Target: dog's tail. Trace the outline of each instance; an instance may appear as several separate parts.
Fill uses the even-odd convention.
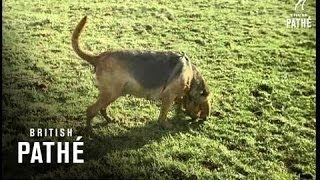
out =
[[[81,50],[79,44],[79,37],[82,31],[83,30],[87,20],[87,16],[86,16],[82,18],[82,19],[78,24],[74,30],[72,36],[72,46],[74,50],[78,55],[79,56],[83,59],[90,63],[91,65],[95,66],[96,62],[96,59],[99,57],[91,54],[89,54]]]

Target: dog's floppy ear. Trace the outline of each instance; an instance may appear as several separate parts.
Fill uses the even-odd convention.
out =
[[[193,67],[193,78],[191,82],[191,85],[190,90],[188,93],[189,96],[192,97],[193,101],[200,103],[207,100],[208,96],[209,96],[210,92],[208,85],[206,84],[204,79],[200,73],[193,64],[192,69]]]

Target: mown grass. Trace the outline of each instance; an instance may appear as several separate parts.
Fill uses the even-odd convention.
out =
[[[3,107],[2,136],[2,153],[5,157],[2,166],[5,177],[58,178],[110,178],[185,179],[282,179],[315,178],[315,1],[306,1],[305,13],[311,16],[313,27],[309,29],[286,29],[286,20],[293,12],[295,1],[254,1],[240,0],[236,1],[218,0],[212,1],[204,0],[176,2],[164,1],[80,1],[62,1],[52,0],[38,1],[26,0],[24,1],[5,1],[3,12],[3,67],[2,78],[3,84],[2,103]],[[213,112],[209,119],[202,124],[190,123],[185,119],[172,118],[174,113],[169,114],[174,127],[170,129],[160,129],[156,121],[159,111],[157,103],[131,97],[124,97],[113,103],[109,111],[117,122],[106,124],[99,116],[94,119],[94,137],[85,140],[85,164],[47,165],[29,164],[17,165],[17,141],[36,141],[27,135],[30,127],[51,128],[74,128],[75,134],[82,135],[81,130],[85,125],[84,113],[87,106],[94,102],[98,92],[94,84],[93,68],[76,56],[71,47],[70,37],[73,29],[77,23],[84,15],[88,15],[88,26],[81,39],[82,46],[89,51],[97,53],[113,48],[165,50],[184,51],[189,55],[205,77],[211,89]],[[76,140],[74,137],[65,139],[57,138],[46,138],[55,141]]]

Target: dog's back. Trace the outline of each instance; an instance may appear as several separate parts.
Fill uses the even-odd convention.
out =
[[[129,72],[140,85],[147,89],[153,89],[158,88],[170,82],[167,82],[168,80],[170,81],[177,77],[182,71],[183,63],[182,59],[183,55],[177,53],[169,52],[145,51],[117,51],[107,53],[113,58],[115,58],[122,63],[126,65]],[[174,73],[174,77],[169,80],[170,74]],[[173,72],[176,66],[178,66],[175,72]]]

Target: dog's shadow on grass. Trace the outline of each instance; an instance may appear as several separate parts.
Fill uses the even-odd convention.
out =
[[[194,121],[188,120],[184,117],[178,116],[168,120],[173,127],[167,128],[161,127],[159,122],[153,121],[148,122],[143,126],[135,127],[131,128],[124,133],[121,133],[117,135],[106,135],[93,133],[89,138],[85,138],[85,157],[86,161],[95,160],[101,158],[109,153],[123,151],[127,150],[138,149],[142,147],[147,144],[154,142],[160,141],[163,136],[173,135],[177,133],[186,132],[190,131],[192,129],[194,130],[199,128],[203,122],[201,121]],[[106,122],[102,122],[96,125],[92,128],[103,127],[110,125],[110,124]]]

